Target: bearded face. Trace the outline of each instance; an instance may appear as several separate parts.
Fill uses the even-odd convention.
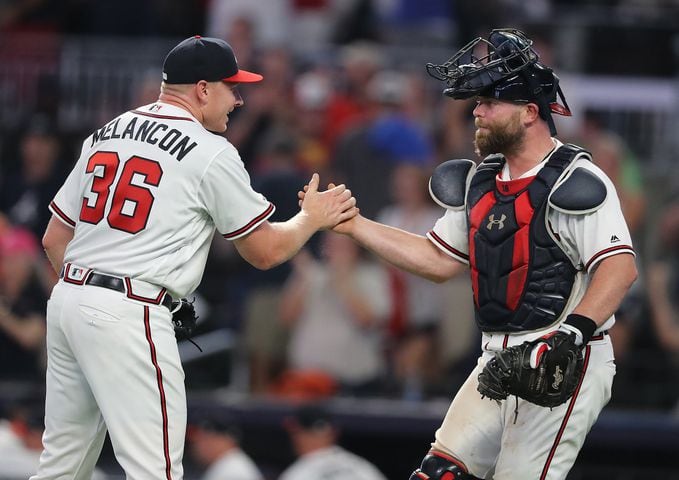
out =
[[[482,120],[476,117],[475,124],[477,127],[474,143],[476,153],[483,158],[491,154],[500,153],[506,156],[511,155],[519,150],[524,141],[526,131],[524,126],[520,120],[520,112],[516,111],[510,115],[508,119],[491,122],[486,119]]]

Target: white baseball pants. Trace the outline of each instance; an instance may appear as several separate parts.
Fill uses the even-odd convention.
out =
[[[186,399],[183,370],[180,361],[169,310],[165,307],[130,299],[123,293],[95,286],[69,284],[62,280],[55,286],[47,308],[47,341],[48,357],[44,446],[38,472],[31,480],[65,479],[72,480],[89,479],[99,456],[108,429],[116,458],[130,480],[180,480],[183,475],[182,461],[186,423]]]

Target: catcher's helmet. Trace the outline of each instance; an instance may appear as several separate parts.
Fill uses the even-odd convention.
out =
[[[428,63],[426,67],[429,75],[448,84],[443,93],[455,99],[464,99],[476,96],[488,97],[515,102],[533,102],[538,105],[541,117],[548,122],[552,135],[557,133],[550,113],[570,116],[571,114],[560,87],[558,76],[548,67],[539,63],[539,56],[532,46],[533,42],[517,29],[496,29],[491,31],[488,40],[478,37],[460,49],[456,54],[443,64],[439,65]],[[563,104],[557,102],[557,93]]]

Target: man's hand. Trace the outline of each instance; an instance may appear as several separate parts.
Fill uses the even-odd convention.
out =
[[[328,184],[328,189],[324,192],[318,192],[319,178],[318,174],[314,173],[310,182],[304,186],[303,191],[298,192],[299,205],[303,211],[307,211],[305,207],[310,196],[325,195],[333,194],[341,198],[339,199],[344,201],[343,206],[348,206],[348,208],[339,212],[339,220],[334,223],[330,222],[330,217],[326,217],[329,223],[320,228],[324,229],[331,228],[334,232],[344,234],[350,234],[356,217],[360,211],[356,206],[356,199],[352,196],[350,191],[342,184],[337,186],[333,183]]]

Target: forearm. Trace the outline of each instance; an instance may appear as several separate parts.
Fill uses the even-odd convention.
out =
[[[45,335],[45,329],[44,322],[39,315],[32,315],[23,319],[20,319],[10,312],[3,309],[0,313],[0,327],[19,344],[27,350],[31,350],[41,345]]]
[[[354,283],[346,281],[341,281],[336,284],[336,288],[338,295],[343,301],[346,307],[354,319],[356,324],[363,328],[371,327],[375,323],[376,319],[373,308],[365,297],[365,292],[358,291]]]
[[[590,318],[599,326],[603,325],[607,319],[611,317],[619,307],[625,295],[637,277],[637,272],[633,256],[628,254],[619,254],[607,258],[601,261],[594,273],[591,281],[582,299],[573,312]]]
[[[298,273],[294,271],[293,275],[286,285],[283,291],[280,302],[279,311],[279,317],[282,324],[289,327],[293,325],[302,313],[304,300],[308,290],[308,285],[307,280]]]
[[[441,251],[425,237],[375,222],[359,215],[352,221],[356,222],[349,234],[354,240],[386,261],[399,268],[436,282],[442,282],[449,279],[466,268],[464,264],[456,261]]]
[[[311,218],[302,211],[285,222],[275,223],[264,222],[254,231],[246,237],[233,241],[242,257],[258,269],[267,270],[283,263],[294,256],[317,230],[319,226],[312,222]]]

